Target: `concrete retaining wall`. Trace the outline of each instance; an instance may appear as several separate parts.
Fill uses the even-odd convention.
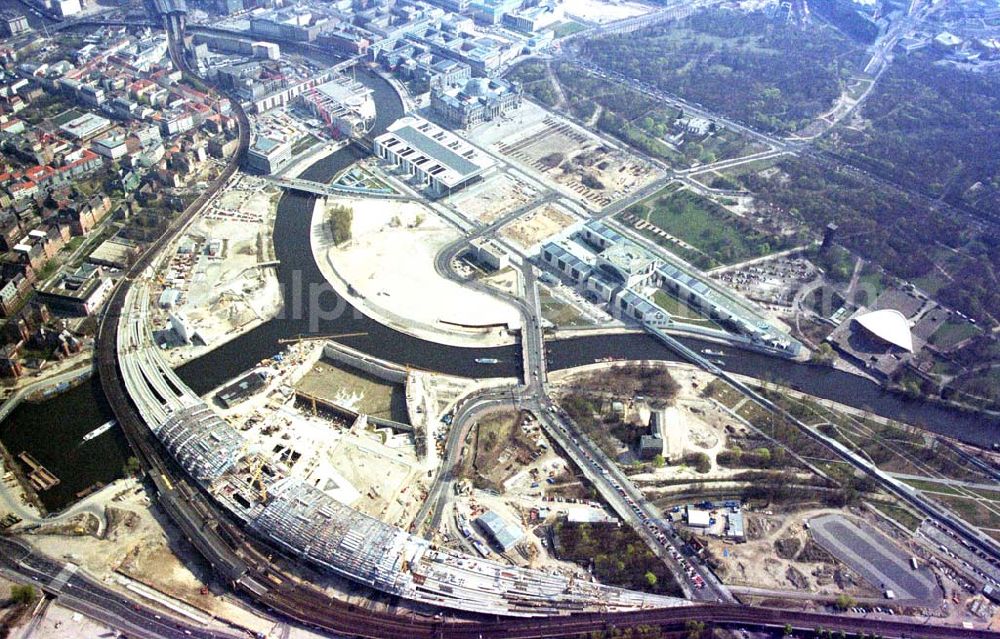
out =
[[[333,342],[327,342],[323,350],[323,355],[332,360],[356,368],[381,379],[398,384],[405,384],[407,376],[406,369],[390,363],[373,358],[341,344]]]

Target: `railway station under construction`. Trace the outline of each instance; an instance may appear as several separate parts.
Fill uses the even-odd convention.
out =
[[[415,602],[471,612],[517,616],[546,616],[585,612],[626,611],[689,605],[685,600],[626,590],[535,570],[513,567],[439,548],[428,541],[345,506],[328,493],[301,480],[280,462],[272,462],[252,452],[253,446],[178,378],[162,358],[148,328],[148,288],[134,285],[119,323],[118,356],[126,389],[146,423],[182,468],[223,506],[245,523],[246,529],[286,551],[291,556],[370,587]]]

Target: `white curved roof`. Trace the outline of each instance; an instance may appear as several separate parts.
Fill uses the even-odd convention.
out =
[[[905,316],[895,309],[881,309],[857,317],[856,321],[868,331],[880,339],[912,353],[913,345],[909,324]]]

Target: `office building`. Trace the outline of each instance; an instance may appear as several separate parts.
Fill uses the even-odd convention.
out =
[[[258,136],[248,150],[246,161],[247,167],[250,171],[264,175],[269,175],[278,171],[291,161],[291,145],[287,142],[264,136]]]
[[[494,160],[455,135],[425,120],[415,117],[405,117],[390,125],[387,132],[374,139],[375,155],[401,169],[435,194],[442,195],[472,183],[495,168]]]
[[[447,121],[457,127],[466,128],[501,117],[520,106],[522,99],[522,91],[519,84],[499,79],[475,78],[466,80],[460,87],[450,88],[441,87],[432,90],[431,103],[433,111]]]

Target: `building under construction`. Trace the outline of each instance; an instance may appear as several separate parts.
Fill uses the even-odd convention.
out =
[[[284,464],[247,453],[248,445],[244,438],[205,404],[177,410],[153,430],[186,471],[201,482],[254,533],[314,565],[381,591],[419,602],[468,611],[519,616],[563,614],[580,611],[624,610],[683,605],[683,600],[650,595],[501,564],[435,547],[428,541],[344,505],[325,492],[292,475]]]
[[[374,101],[371,95],[371,90],[360,83],[344,75],[335,75],[328,81],[307,90],[300,97],[301,103],[315,116],[324,122],[329,132],[339,137],[358,136],[363,135],[370,130],[376,114]]]
[[[283,460],[251,451],[253,445],[180,380],[164,360],[149,331],[149,292],[141,285],[129,289],[126,309],[118,323],[118,357],[126,389],[149,427],[179,464],[252,532],[295,556],[318,567],[386,593],[427,604],[480,613],[520,616],[566,614],[578,611],[619,611],[685,605],[685,600],[651,595],[577,580],[561,575],[513,567],[435,547],[427,540],[359,512],[335,499],[333,495],[296,477]]]

